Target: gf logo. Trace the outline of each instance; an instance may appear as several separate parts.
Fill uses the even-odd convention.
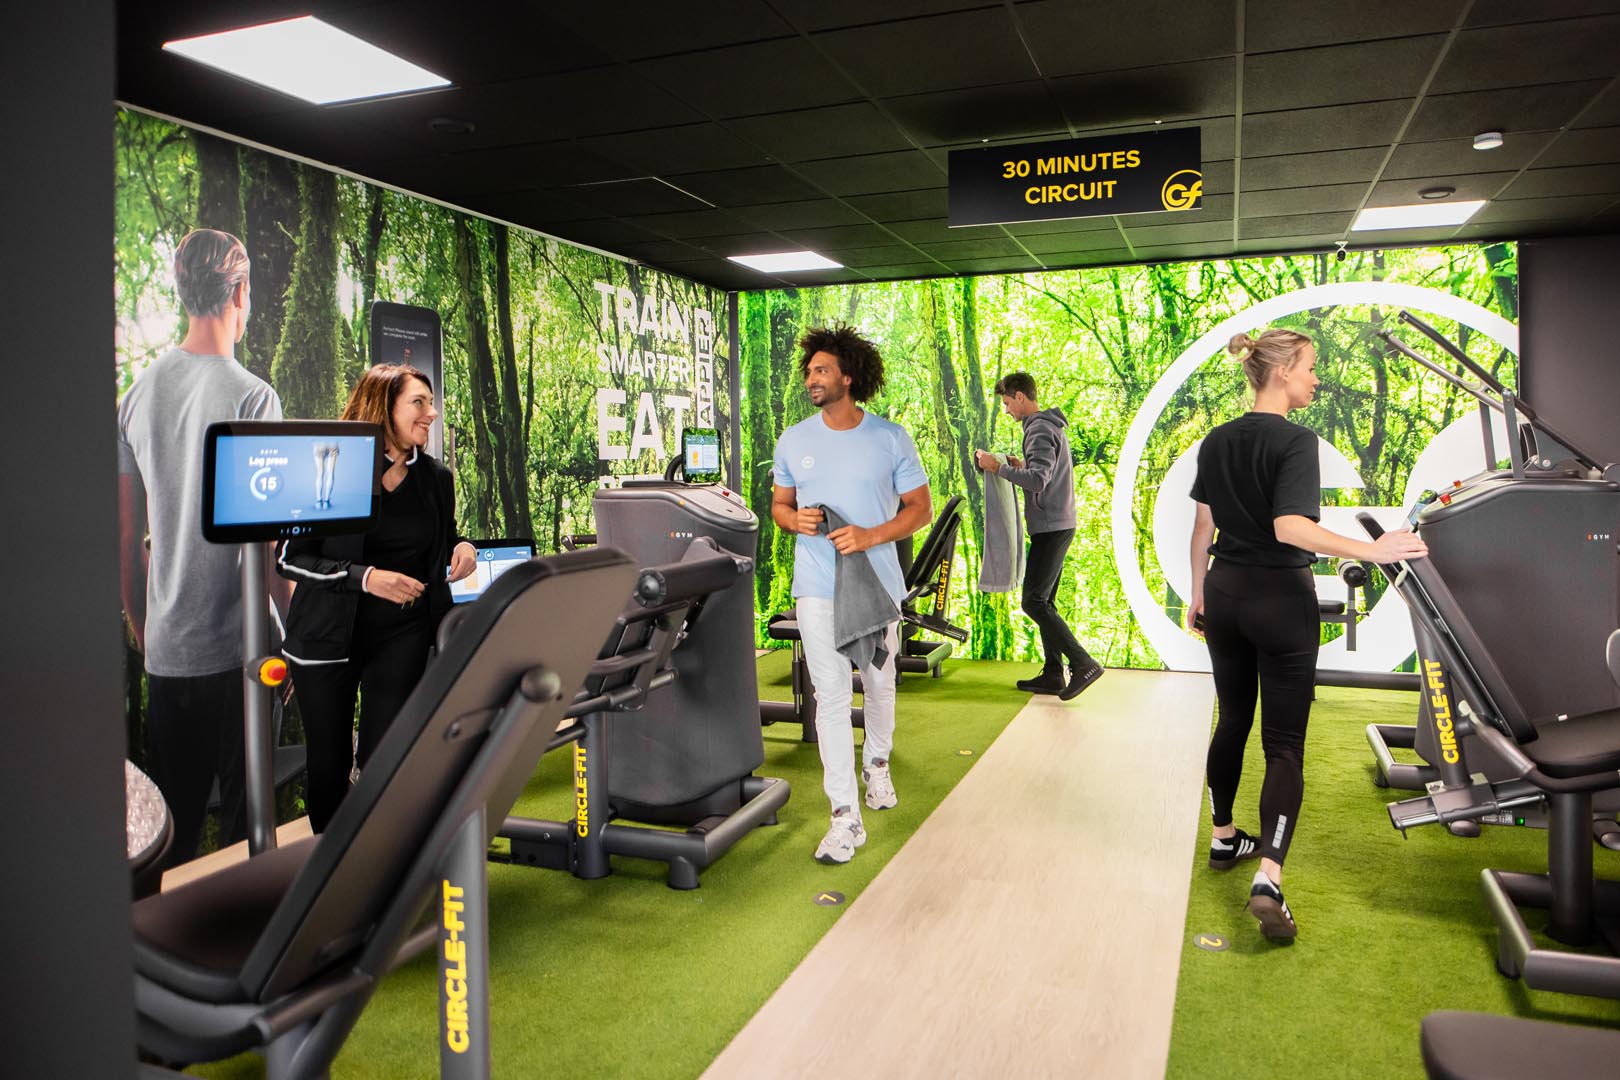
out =
[[[1198,170],[1185,169],[1172,174],[1165,182],[1161,190],[1161,200],[1165,210],[1184,210],[1193,208],[1201,198],[1202,190],[1202,175]]]

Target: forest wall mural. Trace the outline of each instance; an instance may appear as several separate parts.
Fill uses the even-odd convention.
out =
[[[1376,336],[1400,310],[1391,299],[1322,288],[1342,283],[1406,285],[1426,293],[1393,292],[1511,386],[1516,385],[1517,253],[1512,245],[1353,251],[1341,261],[1325,254],[841,286],[745,293],[738,302],[744,487],[754,507],[769,505],[772,449],[779,432],[811,411],[796,368],[795,340],[807,327],[840,322],[855,326],[878,344],[886,359],[887,387],[868,407],[910,430],[929,473],[936,507],[960,493],[967,506],[949,604],[951,621],[971,629],[971,656],[1038,660],[1034,625],[1016,611],[1017,596],[977,592],[983,525],[983,491],[971,454],[976,447],[1018,452],[1021,429],[1003,413],[991,390],[1000,376],[1020,369],[1036,376],[1042,407],[1060,406],[1070,421],[1079,521],[1057,602],[1087,647],[1108,665],[1158,667],[1164,660],[1126,594],[1120,561],[1133,559],[1154,605],[1179,624],[1182,602],[1171,582],[1185,577],[1186,547],[1153,542],[1160,489],[1183,496],[1190,481],[1184,455],[1207,431],[1248,408],[1242,372],[1213,341],[1164,403],[1127,478],[1118,476],[1127,434],[1163,375],[1210,330],[1263,304],[1283,312],[1268,323],[1295,328],[1315,338],[1322,384],[1314,404],[1292,418],[1316,430],[1353,472],[1337,479],[1324,450],[1324,506],[1399,507],[1418,459],[1438,433],[1471,416],[1471,400],[1401,356]],[[792,540],[763,519],[756,600],[761,613],[790,607]],[[1122,520],[1133,534],[1117,557],[1115,524]],[[1463,320],[1434,314],[1453,305],[1479,313]],[[1338,639],[1343,628],[1324,623],[1324,641]],[[1331,568],[1323,566],[1323,595],[1332,595]],[[1336,297],[1312,307],[1313,295]]]

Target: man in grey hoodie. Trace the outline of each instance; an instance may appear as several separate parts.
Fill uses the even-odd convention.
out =
[[[1025,517],[1029,542],[1021,606],[1039,628],[1044,656],[1044,667],[1036,678],[1017,681],[1017,689],[1038,694],[1055,694],[1062,700],[1071,700],[1103,674],[1103,667],[1087,653],[1053,604],[1076,526],[1073,461],[1066,429],[1068,422],[1060,408],[1039,409],[1035,379],[1022,371],[1001,378],[994,389],[1008,415],[1023,424],[1022,458],[1009,456],[1005,465],[985,450],[975,451],[978,468],[995,473],[1024,491]]]

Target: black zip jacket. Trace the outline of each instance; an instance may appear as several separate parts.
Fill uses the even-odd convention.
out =
[[[342,661],[348,658],[363,578],[369,567],[359,561],[363,557],[365,534],[318,538],[294,538],[282,541],[277,550],[276,571],[297,584],[288,615],[283,652],[290,660],[321,662]],[[456,545],[466,540],[457,533],[453,474],[427,453],[418,451],[411,468],[428,470],[428,483],[423,486],[438,524],[428,566],[440,569],[425,584],[430,617],[435,630],[452,605],[451,590],[442,572]]]

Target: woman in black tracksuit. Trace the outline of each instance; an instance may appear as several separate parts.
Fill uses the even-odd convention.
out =
[[[296,583],[283,648],[300,705],[307,741],[307,804],[312,830],[322,832],[346,794],[355,760],[362,768],[422,675],[440,622],[452,605],[449,583],[474,571],[477,550],[456,532],[454,483],[451,472],[423,450],[436,415],[431,384],[424,373],[400,364],[370,367],[354,389],[341,418],[382,424],[388,465],[383,475],[380,519],[374,530],[362,535],[284,541],[277,552],[277,571]],[[357,747],[352,742],[357,689],[361,705]]]
[[[1191,550],[1192,588],[1188,624],[1203,631],[1211,659],[1219,709],[1206,763],[1213,827],[1210,867],[1224,871],[1256,855],[1262,859],[1248,903],[1266,938],[1291,941],[1298,930],[1280,889],[1282,866],[1295,831],[1303,792],[1303,753],[1319,640],[1319,608],[1310,566],[1317,553],[1387,564],[1427,553],[1423,542],[1407,529],[1387,532],[1376,542],[1350,540],[1317,525],[1321,496],[1316,433],[1286,419],[1287,412],[1309,405],[1318,382],[1311,339],[1290,330],[1270,329],[1254,338],[1242,333],[1230,339],[1229,352],[1240,356],[1256,401],[1252,411],[1213,430],[1199,449],[1197,475],[1191,494],[1197,505]],[[1260,800],[1260,836],[1253,836],[1233,826],[1232,811],[1258,693],[1266,767]]]

